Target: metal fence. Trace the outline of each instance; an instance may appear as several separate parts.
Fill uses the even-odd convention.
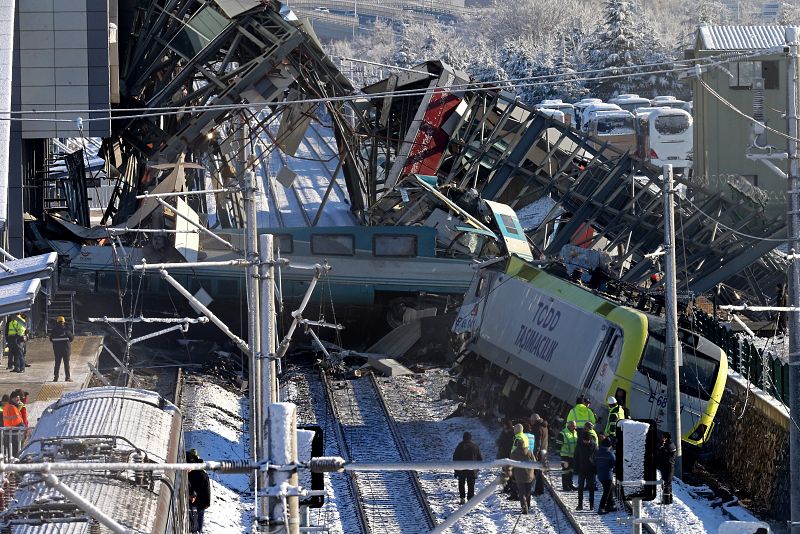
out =
[[[758,348],[742,336],[736,334],[721,324],[711,316],[700,311],[695,311],[693,328],[705,337],[719,346],[726,352],[730,369],[738,373],[755,385],[788,406],[789,398],[789,365],[770,354],[763,354],[763,350]]]
[[[25,444],[32,431],[32,427],[0,427],[0,456],[4,462],[8,462],[12,459],[17,457]]]

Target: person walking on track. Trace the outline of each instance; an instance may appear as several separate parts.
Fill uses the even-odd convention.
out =
[[[472,437],[470,432],[464,432],[462,441],[457,446],[452,456],[453,461],[482,461],[482,456],[478,445],[472,441]],[[472,499],[474,495],[475,483],[478,470],[473,469],[471,470],[456,470],[455,475],[458,480],[458,486],[460,498],[460,504],[465,504],[465,493],[467,500]]]

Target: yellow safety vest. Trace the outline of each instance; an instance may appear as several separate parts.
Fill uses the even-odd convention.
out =
[[[587,406],[583,404],[578,404],[570,410],[567,418],[567,422],[575,420],[577,429],[583,429],[586,422],[591,422],[592,424],[596,424],[596,417],[593,411]]]
[[[562,444],[559,453],[561,457],[573,457],[577,442],[577,431],[565,428],[561,431],[558,441]]]
[[[621,405],[616,405],[610,409],[607,423],[605,429],[604,433],[608,436],[615,436],[616,432],[616,425],[618,421],[626,418],[625,410]]]

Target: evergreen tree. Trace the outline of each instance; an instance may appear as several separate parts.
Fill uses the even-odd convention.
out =
[[[643,14],[638,0],[604,0],[604,23],[593,36],[589,64],[594,69],[604,69],[595,75],[598,80],[587,83],[592,96],[607,99],[622,93],[637,93],[646,96],[654,96],[678,87],[675,76],[654,74],[649,76],[641,76],[642,72],[667,69],[668,65],[660,64],[671,60],[671,56],[660,43],[653,27]],[[651,69],[640,65],[656,64]]]

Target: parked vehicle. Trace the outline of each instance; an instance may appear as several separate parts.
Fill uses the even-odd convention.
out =
[[[651,107],[669,107],[677,109],[681,109],[690,112],[691,110],[691,103],[686,101],[680,100],[673,96],[669,95],[665,96],[657,96],[651,100]]]
[[[637,152],[637,139],[634,116],[631,112],[623,110],[611,110],[609,111],[597,111],[592,113],[586,125],[587,132],[593,137],[618,148],[623,151]]]
[[[609,103],[617,104],[621,108],[632,113],[639,107],[646,107],[651,105],[651,101],[648,99],[635,94],[622,94],[609,100]]]
[[[540,111],[543,110],[556,110],[562,112],[564,116],[563,122],[569,125],[573,125],[575,122],[575,106],[569,103],[566,103],[559,99],[554,99],[550,100],[543,100],[540,104],[535,105],[535,109]]]
[[[581,125],[583,112],[587,107],[593,104],[598,104],[602,103],[602,100],[598,98],[585,98],[574,104],[575,114],[575,118],[574,127],[577,129],[581,129]]]
[[[667,164],[671,164],[676,167],[684,168],[692,166],[693,140],[693,122],[691,114],[685,110],[668,107],[660,107],[637,111],[636,118],[637,156],[655,165],[660,166]]]
[[[621,111],[621,108],[615,104],[599,102],[600,103],[591,103],[582,109],[580,130],[588,133],[589,129],[588,128],[589,122],[594,114],[601,111]]]

